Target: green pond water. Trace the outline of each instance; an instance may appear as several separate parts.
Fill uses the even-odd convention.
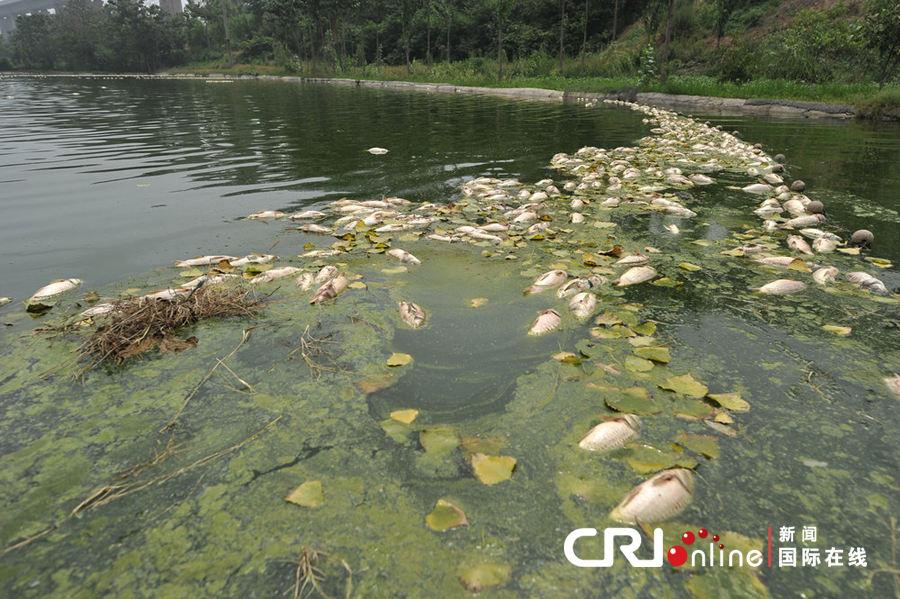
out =
[[[883,381],[900,370],[900,304],[896,295],[875,295],[844,283],[810,288],[794,296],[761,296],[751,290],[785,274],[721,252],[762,236],[754,210],[761,199],[738,190],[755,179],[736,171],[717,172],[715,185],[690,189],[691,220],[620,209],[590,211],[600,227],[565,224],[569,197],[547,200],[555,233],[502,244],[437,242],[393,232],[388,243],[415,253],[423,265],[403,269],[357,233],[349,253],[315,262],[297,255],[336,243],[335,237],[287,231],[285,221],[246,221],[257,210],[319,209],[342,197],[366,201],[388,196],[462,206],[443,227],[481,217],[467,209],[460,185],[479,176],[565,183],[567,175],[549,167],[552,155],[588,145],[615,149],[652,134],[643,114],[622,107],[555,104],[267,82],[218,83],[103,79],[0,79],[0,245],[3,255],[1,294],[15,300],[0,309],[0,552],[0,597],[293,597],[300,555],[315,549],[320,580],[300,593],[323,597],[470,597],[471,567],[502,574],[483,597],[898,597],[900,486],[900,402]],[[77,380],[75,350],[97,324],[68,336],[49,338],[35,330],[73,318],[92,289],[105,299],[134,295],[182,282],[187,270],[169,265],[197,254],[267,252],[282,266],[338,265],[356,285],[319,307],[287,279],[260,286],[270,304],[256,316],[205,321],[184,332],[200,341],[180,354],[152,352],[123,364],[95,367]],[[808,183],[807,196],[825,202],[829,229],[845,237],[862,226],[875,232],[875,246],[859,255],[829,254],[827,264],[877,275],[891,291],[900,287],[898,221],[900,130],[896,126],[708,117],[772,153],[785,153],[789,174]],[[572,529],[617,526],[607,516],[631,488],[673,463],[694,467],[699,477],[689,508],[662,526],[669,548],[686,531],[710,530],[730,549],[766,551],[767,528],[772,528],[774,567],[631,568],[620,553],[611,569],[578,569],[564,558],[563,542]],[[676,285],[600,286],[597,311],[610,325],[576,321],[553,291],[524,297],[523,291],[541,271],[563,267],[573,276],[622,273],[598,253],[617,244],[649,254],[657,271]],[[644,388],[643,431],[634,446],[606,454],[582,451],[577,442],[604,416],[635,406],[632,387]],[[718,403],[660,388],[688,373],[714,394],[739,392],[750,411],[722,410],[735,437],[708,427]],[[42,317],[29,316],[20,302],[53,278],[84,278],[85,283]],[[472,471],[472,453],[515,457],[511,478],[486,486]],[[441,498],[464,510],[469,525],[438,532],[425,524]],[[819,566],[778,567],[780,547],[819,548]],[[304,508],[283,498],[310,480],[320,482],[325,501]],[[525,334],[539,311],[552,308],[563,316],[559,329],[539,337]],[[426,325],[415,331],[399,320],[399,301],[413,301],[426,308]],[[643,346],[669,349],[668,363],[637,359]],[[581,557],[600,558],[601,542],[581,540]],[[848,551],[865,548],[867,566],[848,566]],[[843,566],[826,566],[825,551],[843,549]],[[412,424],[390,418],[392,411],[419,410]],[[715,438],[700,452],[684,433]],[[413,356],[410,364],[388,367],[393,352]],[[800,541],[803,526],[817,528],[817,541]],[[779,528],[793,526],[795,541],[779,541]],[[846,336],[823,329],[825,324],[852,328]],[[366,152],[372,145],[391,150],[381,157]],[[780,231],[769,238],[787,255]],[[559,352],[575,353],[576,361],[553,359]]]

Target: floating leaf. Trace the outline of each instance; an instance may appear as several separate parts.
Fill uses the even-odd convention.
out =
[[[594,227],[603,229],[604,228],[612,228],[616,226],[616,223],[612,222],[604,221],[595,221],[592,223]]]
[[[427,453],[438,455],[443,455],[449,453],[459,445],[459,438],[455,430],[444,427],[438,427],[421,431],[419,437],[420,442]]]
[[[609,311],[605,311],[604,313],[595,318],[594,323],[601,326],[610,326],[624,323],[619,317]]]
[[[626,369],[635,372],[650,372],[653,368],[653,363],[648,360],[634,356],[627,356],[625,360],[625,365]]]
[[[510,478],[516,463],[515,458],[508,456],[490,456],[485,454],[477,453],[472,455],[472,467],[478,479],[485,485],[492,485]]]
[[[413,429],[409,425],[389,418],[380,422],[380,425],[387,435],[397,443],[405,443]]]
[[[636,355],[646,359],[665,364],[669,362],[671,358],[670,357],[669,349],[665,347],[640,347],[633,350]]]
[[[474,454],[499,455],[502,447],[506,445],[508,441],[505,437],[496,436],[490,437],[475,436],[462,439],[460,443],[465,458],[468,459]]]
[[[367,379],[357,382],[356,385],[359,390],[366,394],[372,393],[391,386],[397,381],[392,374],[389,373],[379,378]]]
[[[382,272],[386,274],[400,274],[408,271],[407,267],[403,266],[396,266],[398,267],[387,268],[381,269],[381,273]]]
[[[847,326],[829,325],[823,325],[822,329],[842,336],[851,334],[852,328]]]
[[[432,530],[439,531],[445,531],[460,526],[469,525],[465,513],[457,506],[451,502],[444,499],[439,499],[434,510],[426,516],[426,526]]]
[[[413,360],[412,356],[408,354],[394,352],[391,356],[386,362],[387,366],[392,367],[396,367],[405,365],[410,364]]]
[[[695,380],[691,374],[687,374],[677,377],[670,378],[663,384],[659,384],[660,388],[673,391],[677,393],[696,398],[701,398],[707,394],[708,388]]]
[[[713,417],[717,410],[705,402],[694,400],[674,400],[674,411],[676,416],[690,420],[701,420]]]
[[[652,282],[651,284],[666,287],[677,287],[683,285],[683,283],[679,281],[675,281],[667,277],[663,277]]]
[[[464,567],[460,566],[457,570],[457,575],[460,582],[469,592],[477,594],[486,589],[496,587],[505,582],[511,574],[512,568],[505,563],[492,561]]]
[[[656,414],[662,410],[651,400],[648,391],[640,387],[633,387],[619,392],[613,391],[606,394],[605,402],[609,408],[618,412],[644,414]]]
[[[564,363],[576,364],[577,365],[581,364],[581,359],[575,354],[571,352],[560,352],[552,356],[552,358],[561,362]]]
[[[866,256],[864,259],[870,262],[875,266],[882,268],[887,268],[892,267],[891,261],[885,259]]]
[[[719,411],[716,415],[714,419],[715,422],[723,424],[733,424],[734,420],[727,412],[723,411]]]
[[[838,251],[846,254],[853,255],[859,255],[860,251],[860,248],[856,247],[852,247],[854,248],[837,248]]]
[[[473,298],[469,300],[469,305],[473,308],[479,308],[489,302],[488,298]]]
[[[713,400],[726,409],[738,412],[747,412],[750,408],[750,404],[741,398],[740,392],[733,392],[735,393],[713,394],[709,394],[708,397]]]
[[[352,289],[366,289],[368,288],[367,284],[362,282],[357,281],[352,283],[351,283],[347,286]]]
[[[702,247],[709,247],[713,244],[709,241],[704,239],[700,239],[692,241],[693,244],[698,245]]]
[[[652,337],[642,336],[634,337],[628,339],[629,344],[633,347],[646,347],[651,345],[657,342]]]
[[[683,433],[676,436],[676,441],[688,449],[706,456],[710,458],[719,458],[719,448],[718,439],[713,436]]]
[[[408,409],[404,410],[400,410],[396,411],[390,413],[390,418],[396,421],[407,424],[411,424],[415,420],[418,415],[419,411],[414,409]]]
[[[719,253],[723,254],[738,257],[743,257],[744,255],[744,251],[739,248],[733,248],[735,249],[726,250]]]
[[[791,270],[803,272],[811,272],[805,261],[799,258],[796,258],[790,262],[787,267],[788,270]]]
[[[631,337],[635,336],[635,333],[629,327],[617,325],[607,329],[601,328],[593,328],[589,331],[592,337],[599,339],[615,339]]]
[[[670,468],[676,465],[691,468],[697,465],[696,461],[685,457],[679,452],[662,451],[648,444],[627,444],[625,459],[631,468],[642,474],[646,474]]]
[[[584,357],[591,359],[599,357],[608,353],[608,349],[587,339],[581,339],[575,346]]]
[[[319,480],[305,482],[295,489],[288,495],[283,498],[287,501],[304,507],[313,508],[317,508],[324,504],[325,500],[322,485]]]
[[[656,323],[649,321],[632,327],[632,330],[637,333],[642,335],[651,336],[656,332]]]
[[[692,271],[697,271],[702,269],[701,267],[691,263],[685,262],[679,264],[679,267],[687,271],[694,272]]]
[[[730,437],[737,437],[737,431],[725,425],[715,421],[711,420],[704,420],[705,424],[714,430],[720,433]]]

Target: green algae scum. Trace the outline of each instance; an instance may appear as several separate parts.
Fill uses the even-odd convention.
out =
[[[545,158],[547,180],[467,176],[444,195],[414,202],[380,191],[313,205],[324,233],[298,231],[290,213],[229,223],[264,242],[274,226],[284,231],[272,261],[234,266],[229,258],[200,265],[158,268],[98,288],[62,294],[50,312],[35,318],[13,304],[5,308],[0,389],[0,595],[10,597],[471,597],[475,592],[487,597],[899,597],[900,453],[900,298],[893,292],[900,279],[879,233],[871,250],[853,247],[839,221],[785,230],[789,211],[753,214],[763,203],[839,199],[789,190],[791,175],[759,148],[691,118],[644,106],[611,104],[592,109],[644,119],[645,136],[628,146],[571,148]],[[175,334],[195,344],[135,348],[135,356],[88,365],[78,349],[118,314],[80,315],[93,302],[178,302],[186,299],[135,300],[148,293],[214,274],[239,275],[218,282],[266,301],[254,314],[201,320]],[[679,543],[708,551],[709,540],[683,541],[682,533],[708,531],[729,551],[772,553],[771,566],[691,564],[635,569],[619,552],[609,568],[578,568],[566,559],[562,544],[573,529],[596,528],[600,536],[579,540],[575,551],[584,559],[603,558],[602,529],[619,525],[642,530],[641,556],[650,558],[654,527],[665,530],[665,551]],[[687,499],[672,507],[669,486],[628,524],[610,517],[632,490],[659,473],[690,470]],[[642,424],[613,448],[590,452],[578,444],[598,423],[624,421],[628,414]],[[786,246],[787,235],[838,236],[835,251],[806,256]],[[588,316],[575,316],[563,287],[574,281],[597,299]],[[781,278],[803,283],[796,294],[765,294],[758,289]],[[399,303],[412,301],[426,313],[416,329],[400,319]],[[340,272],[345,279],[331,297],[311,304],[314,293]],[[886,292],[851,282],[854,271],[882,280]],[[540,313],[558,314],[542,334],[528,334]],[[812,273],[830,265],[839,274],[820,284]],[[541,288],[541,275],[564,270],[563,280]],[[266,282],[253,279],[286,266],[285,276]],[[404,249],[421,264],[395,258],[391,249]]]

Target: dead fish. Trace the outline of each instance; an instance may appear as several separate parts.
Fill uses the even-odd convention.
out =
[[[618,287],[633,285],[641,283],[653,278],[657,275],[657,271],[653,267],[647,266],[638,266],[630,269],[625,272],[615,282]]]
[[[689,176],[690,180],[697,185],[710,185],[715,183],[715,180],[708,176],[700,173],[696,173]]]
[[[625,523],[650,523],[664,521],[681,513],[691,503],[695,482],[693,471],[682,468],[673,468],[659,473],[631,490],[622,501],[609,515],[612,520]]]
[[[837,274],[839,274],[839,270],[836,267],[830,266],[817,269],[812,275],[815,281],[821,285],[825,285],[829,283],[833,283]]]
[[[884,381],[889,390],[897,397],[900,398],[900,375],[894,373],[894,377],[885,377]]]
[[[596,288],[606,283],[607,282],[607,278],[601,275],[596,274],[590,275],[587,279],[591,286],[591,288]]]
[[[793,265],[798,266],[802,265],[805,267],[809,266],[802,259],[790,256],[763,256],[756,258],[756,262],[770,266],[783,268],[787,268]]]
[[[530,335],[542,335],[555,329],[561,324],[561,317],[555,310],[549,309],[539,313],[539,315],[532,325],[528,333]]]
[[[568,276],[565,270],[552,270],[539,275],[534,281],[532,285],[525,290],[525,295],[536,294],[560,285],[566,281]]]
[[[0,297],[0,307],[1,307],[8,304],[12,302],[12,298],[6,297]]]
[[[298,256],[301,258],[318,258],[333,257],[343,253],[338,250],[312,250]]]
[[[234,260],[229,260],[230,265],[236,267],[244,266],[248,264],[265,264],[274,261],[278,256],[270,255],[251,254]]]
[[[273,269],[264,272],[258,275],[248,282],[253,285],[273,281],[293,274],[300,271],[300,269],[295,267],[283,267],[279,268]]]
[[[397,248],[388,250],[387,254],[403,263],[409,264],[415,266],[421,265],[421,261],[412,254],[402,249]]]
[[[326,265],[320,269],[314,278],[314,283],[319,284],[325,283],[337,277],[340,273],[339,269],[333,265]]]
[[[480,226],[478,229],[488,232],[502,232],[510,230],[516,230],[519,228],[509,224],[496,222]]]
[[[373,230],[379,233],[404,231],[412,229],[416,227],[414,225],[398,223],[394,223],[392,224],[388,224]]]
[[[295,279],[295,286],[304,291],[305,291],[311,288],[315,281],[314,274],[306,272],[308,273],[303,273]]]
[[[664,207],[663,211],[667,214],[678,217],[691,218],[689,217],[697,216],[697,213],[678,204],[673,204]]]
[[[224,255],[210,255],[208,256],[200,256],[186,260],[175,260],[173,264],[177,267],[189,267],[216,264],[223,261],[227,261],[233,265],[233,261],[239,260],[237,257]]]
[[[757,289],[760,293],[774,295],[783,295],[797,293],[803,291],[806,287],[805,283],[791,279],[778,279],[764,285]]]
[[[770,185],[762,183],[756,183],[743,187],[742,190],[748,193],[757,194],[766,194],[772,191],[773,188]]]
[[[140,297],[141,300],[151,300],[155,299],[164,300],[173,300],[180,297],[189,295],[194,290],[182,288],[167,288],[169,289],[155,291]]]
[[[675,235],[677,235],[680,233],[680,229],[674,224],[670,224],[665,227],[666,230]]]
[[[373,147],[367,150],[370,154],[377,155],[383,155],[389,152],[387,151],[389,150],[379,147]]]
[[[837,243],[832,239],[824,237],[819,237],[813,241],[812,246],[814,250],[818,253],[825,253],[834,251],[837,247]]]
[[[266,210],[262,210],[247,216],[246,219],[251,219],[264,220],[273,219],[273,220],[280,219],[286,215],[282,212],[278,211]]]
[[[809,255],[813,255],[813,252],[808,243],[801,237],[797,235],[792,235],[787,237],[787,245],[791,248],[802,253]]]
[[[816,228],[804,228],[799,230],[799,233],[810,239],[827,238],[839,243],[840,238],[838,235]]]
[[[800,228],[818,224],[826,220],[824,216],[820,214],[815,214],[813,215],[806,215],[793,218],[781,223],[781,227],[786,228]]]
[[[213,276],[202,275],[191,280],[181,285],[182,288],[192,289],[196,288],[202,284],[204,286],[212,286],[224,284],[229,280],[239,278],[239,275],[233,274],[221,274]]]
[[[418,305],[412,302],[399,302],[399,310],[402,321],[415,330],[423,325],[426,318],[425,311]]]
[[[78,314],[79,316],[90,317],[102,316],[115,310],[116,306],[111,303],[102,303],[85,310]]]
[[[49,299],[75,289],[83,283],[82,279],[58,279],[41,288],[30,297],[26,302],[35,302]]]
[[[310,233],[325,234],[333,233],[334,229],[333,228],[317,224],[307,224],[294,228],[297,230]]]
[[[782,207],[786,210],[795,215],[806,215],[806,208],[800,200],[792,199],[785,202]]]
[[[320,304],[325,301],[335,298],[346,289],[349,283],[348,279],[342,275],[340,275],[321,286],[315,293],[309,303],[312,304]]]
[[[458,242],[462,239],[458,236],[448,235],[434,234],[430,234],[425,237],[437,241],[452,243],[453,242]]]
[[[478,229],[476,229],[466,234],[470,237],[476,239],[489,241],[495,244],[501,243],[503,240],[502,238],[482,231]]]
[[[305,220],[309,219],[313,220],[323,218],[327,216],[327,214],[319,211],[313,210],[308,210],[304,211],[298,212],[292,215],[288,216],[288,219],[295,220]]]
[[[557,292],[557,297],[564,298],[590,289],[592,286],[591,282],[586,279],[578,278],[566,283],[559,288]]]
[[[649,263],[650,259],[649,257],[641,254],[633,254],[620,259],[613,264],[616,266],[636,266],[643,265]]]
[[[518,223],[526,223],[536,220],[540,217],[537,212],[530,210],[526,210],[513,218],[513,222]]]
[[[845,275],[848,280],[852,283],[870,291],[882,294],[888,294],[889,292],[882,281],[864,272],[852,272]]]
[[[579,442],[579,447],[589,451],[610,451],[624,447],[625,443],[637,436],[642,429],[642,422],[638,416],[630,414],[625,414],[620,417],[606,417],[603,422],[592,428]]]
[[[768,183],[772,185],[779,185],[783,183],[783,178],[776,174],[769,172],[771,173],[766,173],[762,176],[766,181]]]
[[[584,222],[585,218],[583,214],[576,212],[574,212],[569,215],[569,222],[576,224],[580,224]]]
[[[582,292],[575,295],[569,303],[568,307],[577,320],[585,320],[589,318],[595,310],[597,302],[597,298],[593,293],[587,292]]]

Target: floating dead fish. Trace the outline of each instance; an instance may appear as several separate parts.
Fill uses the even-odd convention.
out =
[[[82,279],[58,279],[41,288],[30,297],[27,301],[29,303],[47,300],[75,289],[83,283]]]
[[[0,297],[0,307],[1,307],[10,303],[11,303],[12,299],[13,298],[5,297]]]
[[[792,235],[787,237],[787,245],[791,248],[804,254],[813,255],[813,252],[808,243],[801,237],[797,235]]]
[[[458,236],[449,235],[433,234],[428,234],[426,238],[437,241],[445,242],[449,243],[458,242],[462,239]]]
[[[415,330],[424,324],[426,317],[425,311],[418,305],[412,302],[399,302],[399,311],[402,321]]]
[[[667,225],[665,228],[666,230],[675,235],[677,235],[680,233],[680,229],[673,223],[674,224]]]
[[[792,199],[785,202],[782,206],[784,209],[795,215],[802,215],[806,214],[806,209],[804,205],[800,200],[796,199]]]
[[[615,262],[613,266],[637,266],[646,264],[650,262],[650,257],[640,254],[633,254],[622,258]]]
[[[799,228],[808,227],[825,221],[826,220],[824,216],[820,214],[815,214],[813,215],[808,215],[796,217],[788,220],[782,223],[780,227],[789,228]]]
[[[782,268],[787,268],[792,266],[799,267],[801,266],[805,268],[809,265],[800,258],[789,256],[762,256],[757,258],[756,257],[756,262],[770,266]]]
[[[309,303],[312,304],[320,304],[331,299],[335,298],[346,289],[349,283],[348,279],[342,275],[340,275],[321,286],[315,293]]]
[[[824,237],[819,237],[813,241],[812,248],[818,253],[826,253],[831,252],[837,249],[837,243],[832,239]]]
[[[591,282],[586,279],[578,278],[566,283],[559,288],[557,292],[557,297],[562,298],[577,294],[592,288]]]
[[[273,269],[264,272],[258,275],[249,281],[249,283],[254,285],[273,281],[285,277],[293,275],[295,273],[300,271],[300,269],[295,267],[283,267],[279,268]]]
[[[327,214],[319,211],[311,210],[305,210],[307,211],[302,211],[289,216],[287,217],[292,220],[312,220],[324,218]]]
[[[396,248],[387,251],[387,254],[403,263],[409,264],[415,266],[421,265],[421,261],[412,254],[402,249]]]
[[[246,219],[267,220],[275,220],[283,218],[285,215],[284,213],[279,211],[265,210],[260,211],[247,216]]]
[[[828,267],[824,267],[817,270],[812,274],[814,280],[821,285],[825,285],[829,283],[833,283],[837,274],[839,274],[839,270],[836,267],[830,266]]]
[[[700,173],[696,173],[689,176],[689,178],[694,184],[699,185],[711,185],[715,183],[715,180],[708,176]]]
[[[883,282],[869,274],[864,272],[852,272],[845,275],[850,282],[859,286],[864,289],[881,294],[888,294],[889,292]]]
[[[237,267],[244,266],[250,264],[266,264],[275,260],[278,256],[270,255],[251,254],[229,262],[230,266]]]
[[[534,281],[532,285],[525,290],[525,295],[536,294],[558,286],[565,282],[568,276],[565,270],[552,270],[539,275]]]
[[[762,183],[756,183],[743,187],[742,190],[748,193],[757,194],[767,194],[772,191],[773,188],[770,185]]]
[[[804,228],[799,230],[799,233],[810,239],[827,238],[839,243],[840,237],[833,233],[827,232],[823,230],[815,228]]]
[[[513,222],[518,223],[524,223],[531,222],[539,218],[538,212],[527,210],[514,217]]]
[[[337,277],[340,273],[339,269],[333,265],[326,265],[320,269],[314,278],[314,283],[319,284],[325,283]]]
[[[678,217],[689,218],[697,215],[697,213],[682,206],[677,204],[673,204],[664,207],[663,211],[669,215]]]
[[[206,286],[211,286],[220,285],[226,283],[227,281],[239,278],[239,275],[233,274],[221,274],[213,276],[201,275],[181,285],[182,288],[193,289],[201,285]]]
[[[542,335],[555,329],[561,324],[561,316],[554,310],[551,309],[540,312],[539,315],[532,325],[528,333],[530,335]]]
[[[630,414],[625,414],[620,417],[606,417],[605,421],[592,428],[579,442],[579,447],[589,451],[611,451],[624,447],[625,443],[636,437],[642,429],[642,422],[638,416]]]
[[[233,265],[234,265],[233,261],[239,260],[237,257],[224,255],[212,255],[208,256],[200,256],[186,260],[175,260],[173,264],[177,267],[189,267],[216,264],[223,261],[227,261]]]
[[[476,229],[466,234],[470,237],[481,240],[490,241],[491,243],[498,244],[503,242],[503,239],[499,237],[482,231],[478,229]]]
[[[569,214],[569,222],[576,224],[580,224],[584,222],[585,218],[583,214],[576,212]]]
[[[900,375],[894,373],[894,377],[885,377],[884,381],[889,390],[898,398],[900,398]]]
[[[379,233],[404,231],[414,229],[415,225],[396,223],[388,224],[373,230]]]
[[[610,514],[610,520],[626,523],[651,523],[663,521],[676,516],[682,512],[691,502],[695,483],[693,471],[682,468],[674,468],[659,473],[631,490],[622,501]]]
[[[93,317],[105,315],[110,313],[116,309],[115,304],[109,303],[102,303],[85,310],[78,314],[79,316],[88,317]]]
[[[502,232],[512,230],[519,230],[516,226],[504,223],[495,222],[480,226],[478,229],[487,232]]]
[[[189,295],[194,290],[182,288],[169,288],[167,289],[155,291],[140,297],[141,300],[152,300],[156,299],[163,300],[172,300]]]
[[[591,284],[591,288],[596,288],[606,283],[607,282],[607,278],[601,275],[595,274],[587,277],[587,281]]]
[[[783,178],[775,173],[765,173],[762,177],[771,185],[779,185],[783,183]]]
[[[802,282],[791,279],[779,279],[768,283],[757,289],[760,293],[774,295],[783,295],[797,293],[806,289],[806,285]]]
[[[644,282],[651,279],[657,275],[657,271],[653,267],[647,266],[638,266],[628,270],[619,277],[615,282],[618,287],[634,285]]]
[[[300,289],[304,291],[310,289],[315,282],[315,278],[313,274],[308,272],[300,274],[295,280],[295,286]]]
[[[335,230],[333,228],[322,225],[316,224],[305,224],[294,229],[308,233],[327,234],[331,233]]]
[[[568,306],[569,309],[578,320],[586,320],[591,316],[596,308],[597,298],[593,293],[587,292],[580,292],[573,297]]]
[[[318,258],[333,257],[341,254],[342,252],[338,250],[312,250],[298,256],[301,258]]]
[[[377,155],[383,155],[389,152],[388,151],[388,150],[383,148],[377,147],[373,147],[367,150],[370,154]]]

